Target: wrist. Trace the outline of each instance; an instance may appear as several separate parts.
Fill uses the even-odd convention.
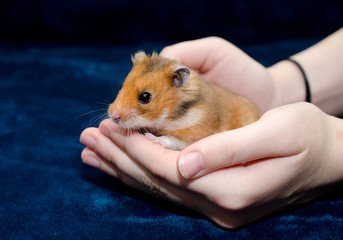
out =
[[[301,62],[306,71],[308,77],[310,81],[312,98],[312,103],[317,106],[325,112],[332,115],[339,115],[343,113],[343,96],[342,79],[342,75],[341,66],[337,65],[335,66],[331,63],[326,63],[329,61],[319,61],[318,57],[314,56],[307,51],[305,51],[293,56]]]
[[[304,81],[304,77],[301,71],[297,65],[290,61],[280,61],[267,69],[274,83],[274,94],[271,107],[275,107],[296,102],[305,101],[306,97],[306,91]]]

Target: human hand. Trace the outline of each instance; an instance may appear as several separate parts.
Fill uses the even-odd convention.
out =
[[[274,97],[278,89],[274,82],[273,76],[267,71],[268,70],[231,43],[223,39],[216,37],[209,37],[197,40],[179,43],[165,48],[161,51],[161,55],[175,60],[199,72],[205,80],[212,83],[228,89],[250,99],[264,112],[276,106],[281,105]]]
[[[338,147],[342,140],[342,121],[325,114],[311,104],[299,103],[278,108],[264,114],[260,120],[243,128],[217,134],[196,142],[181,152],[171,151],[151,142],[138,133],[129,134],[118,126],[109,120],[103,121],[98,129],[94,128],[86,129],[81,135],[81,142],[88,146],[82,153],[82,158],[85,163],[94,166],[111,175],[120,179],[129,186],[158,195],[193,209],[203,214],[221,226],[228,228],[236,228],[247,224],[286,207],[308,201],[323,193],[321,188],[342,180],[343,164],[341,160],[342,150]],[[191,180],[184,179],[178,170],[178,165],[181,164],[181,171],[184,175],[190,168],[185,161],[185,155],[197,151],[203,156],[203,170]]]

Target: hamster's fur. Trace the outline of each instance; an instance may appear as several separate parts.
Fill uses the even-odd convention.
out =
[[[165,147],[174,150],[181,150],[190,144],[212,134],[228,130],[236,129],[251,123],[259,119],[260,113],[255,105],[248,99],[227,90],[206,82],[200,76],[197,72],[186,67],[172,60],[162,57],[155,53],[150,56],[141,51],[137,53],[132,57],[133,67],[124,82],[114,102],[109,106],[108,111],[109,117],[123,127],[129,130],[134,129],[144,133],[151,140],[159,143]]]

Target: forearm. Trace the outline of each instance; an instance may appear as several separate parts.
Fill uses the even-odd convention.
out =
[[[291,57],[300,63],[304,69],[309,81],[312,98],[312,102],[329,114],[338,115],[343,113],[343,28],[342,28],[317,44]],[[277,105],[281,105],[305,100],[305,86],[303,77],[299,69],[293,62],[283,61],[272,66],[268,69],[275,82],[275,88],[276,92],[274,102]]]
[[[340,189],[343,190],[343,147],[342,149],[343,143],[343,120],[335,117],[331,117],[331,120],[333,128],[333,132],[332,139],[333,137],[332,145],[332,149],[330,152],[334,155],[332,156],[333,162],[331,165],[332,169],[331,170],[332,174],[330,175],[333,177],[337,176],[336,177],[333,182],[338,184],[335,185]]]

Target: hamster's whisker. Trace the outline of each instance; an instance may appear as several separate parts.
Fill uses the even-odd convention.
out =
[[[103,105],[107,107],[112,103],[112,102],[105,99],[100,99],[102,101],[100,101],[95,102],[96,104]]]
[[[127,135],[131,135],[132,133],[132,125],[131,121],[127,121],[129,122],[126,122],[125,130]]]
[[[102,121],[108,118],[108,116],[107,112],[105,113],[101,113],[95,116],[89,121],[88,125],[90,126],[94,126],[94,125],[98,126],[100,123]]]
[[[96,114],[98,117],[99,113],[106,112],[107,112],[107,108],[98,108],[95,106],[81,106],[76,107],[73,107],[69,108],[69,110],[73,116],[67,120],[69,121],[82,118],[83,117],[97,113]]]
[[[79,115],[79,116],[83,117],[81,116],[85,116],[93,113],[102,112],[106,111],[105,115],[106,113],[107,115],[107,108],[101,108],[103,109],[98,109],[90,111],[84,113]]]
[[[96,99],[96,102],[93,102],[100,105],[104,105],[108,107],[108,105],[109,105],[114,101],[110,100],[109,100],[105,98],[98,96],[93,97]]]
[[[131,135],[132,131],[131,126],[128,126],[128,128],[126,128],[126,133],[127,135]]]

